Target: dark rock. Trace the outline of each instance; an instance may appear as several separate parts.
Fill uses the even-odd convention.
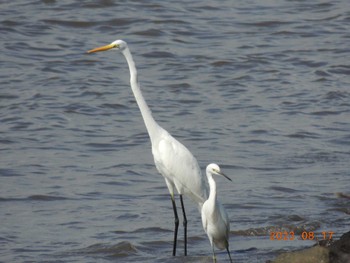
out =
[[[339,240],[335,241],[331,240],[318,242],[318,244],[310,248],[304,249],[303,250],[284,253],[280,255],[273,261],[267,261],[273,263],[350,263],[350,231],[341,236]]]
[[[330,247],[329,256],[330,263],[350,263],[350,231],[341,236],[339,240],[335,241]]]

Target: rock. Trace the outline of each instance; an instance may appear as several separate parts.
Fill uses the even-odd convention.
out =
[[[330,263],[329,260],[329,249],[318,245],[317,246],[306,249],[300,251],[290,252],[284,253],[278,256],[272,263]]]
[[[341,236],[339,240],[335,241],[330,247],[329,255],[330,263],[350,263],[350,231]]]
[[[321,242],[315,246],[310,248],[305,249],[298,251],[284,253],[278,256],[275,260],[266,262],[269,263],[350,263],[350,231],[341,236],[339,240],[332,242]]]

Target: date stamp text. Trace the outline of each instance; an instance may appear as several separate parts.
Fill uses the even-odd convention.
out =
[[[295,240],[313,240],[317,241],[324,240],[331,240],[333,236],[334,232],[330,231],[324,231],[320,233],[316,233],[312,231],[304,231],[300,234],[296,234],[292,231],[288,232],[289,231],[278,231],[274,232],[270,232],[270,240],[280,241]]]

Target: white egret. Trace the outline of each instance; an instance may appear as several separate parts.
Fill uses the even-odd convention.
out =
[[[213,262],[216,262],[216,257],[215,252],[214,245],[219,249],[226,249],[230,259],[230,262],[232,263],[232,259],[229,250],[229,237],[230,225],[229,221],[228,216],[225,209],[217,199],[216,184],[213,178],[213,175],[221,175],[225,177],[231,181],[231,179],[221,172],[220,167],[216,164],[211,164],[207,165],[206,172],[210,190],[209,197],[203,205],[201,213],[203,227],[209,239],[212,248],[213,256]]]
[[[200,210],[207,197],[208,193],[205,180],[202,174],[196,159],[186,147],[169,134],[166,130],[159,126],[154,119],[148,106],[142,94],[139,86],[136,67],[128,46],[126,42],[122,40],[116,40],[110,44],[90,50],[88,53],[111,50],[120,51],[125,57],[129,67],[131,88],[141,113],[152,144],[152,151],[156,168],[164,178],[170,193],[175,220],[175,224],[173,250],[173,257],[176,253],[177,237],[179,222],[174,194],[175,188],[180,196],[181,205],[183,214],[184,238],[184,254],[187,255],[187,221],[183,199],[183,195],[187,195],[198,205]]]

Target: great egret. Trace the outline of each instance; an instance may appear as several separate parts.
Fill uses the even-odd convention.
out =
[[[202,174],[196,159],[186,147],[169,134],[166,130],[159,126],[154,119],[148,106],[142,94],[139,86],[136,67],[128,46],[126,42],[122,40],[116,40],[110,44],[90,50],[88,53],[111,50],[120,51],[125,57],[129,67],[131,88],[141,113],[152,144],[152,151],[156,168],[164,178],[170,193],[175,220],[175,224],[173,248],[173,257],[176,253],[177,237],[179,222],[174,194],[175,188],[180,196],[183,217],[184,235],[184,254],[187,255],[187,221],[183,199],[183,195],[189,196],[193,201],[197,203],[200,210],[207,197],[208,193],[205,180]]]
[[[216,262],[216,257],[215,252],[214,245],[220,249],[226,249],[230,259],[230,262],[232,263],[232,259],[229,250],[229,237],[230,225],[229,221],[228,216],[225,209],[217,199],[216,188],[216,184],[213,178],[213,175],[221,175],[225,177],[231,181],[231,179],[221,172],[220,167],[216,164],[211,164],[207,165],[206,172],[210,190],[209,197],[203,205],[201,213],[203,227],[208,236],[209,240],[211,244],[213,255],[213,262]]]

